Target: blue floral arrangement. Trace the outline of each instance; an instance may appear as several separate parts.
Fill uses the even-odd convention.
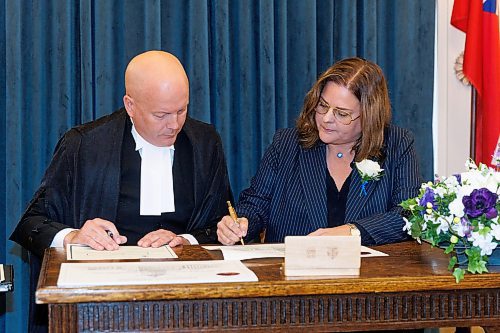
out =
[[[408,215],[404,218],[405,222],[404,230],[419,242],[423,240],[428,242],[434,246],[444,247],[447,254],[452,253],[448,268],[453,271],[457,283],[463,279],[466,271],[474,274],[488,272],[487,265],[494,250],[500,251],[500,223],[499,219],[500,203],[500,172],[481,164],[477,167],[474,162],[469,160],[466,164],[466,172],[445,178],[437,178],[434,183],[430,182],[422,185],[418,196],[405,201],[400,204]],[[454,266],[465,264],[456,256],[461,253],[465,259],[466,267]]]

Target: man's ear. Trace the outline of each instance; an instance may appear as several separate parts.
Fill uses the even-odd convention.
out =
[[[128,115],[131,117],[135,116],[134,115],[133,109],[134,103],[134,101],[129,95],[125,94],[123,98],[123,103]]]

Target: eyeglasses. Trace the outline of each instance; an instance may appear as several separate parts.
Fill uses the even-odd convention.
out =
[[[340,109],[336,107],[330,106],[327,102],[322,99],[321,98],[316,107],[316,112],[321,115],[323,115],[327,114],[331,109],[332,111],[335,119],[341,123],[345,125],[350,125],[351,123],[352,122],[360,117],[360,115],[354,118],[351,117],[353,116],[344,109]]]

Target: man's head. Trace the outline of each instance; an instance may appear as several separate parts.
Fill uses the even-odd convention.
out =
[[[176,57],[166,52],[160,51],[148,51],[133,58],[128,65],[125,74],[125,83],[126,93],[123,100],[127,113],[131,118],[138,133],[151,144],[162,147],[173,145],[186,119],[189,100],[189,81],[182,65]]]

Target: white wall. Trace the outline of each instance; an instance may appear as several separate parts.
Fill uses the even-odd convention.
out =
[[[436,0],[436,37],[434,107],[433,131],[434,135],[434,172],[440,175],[447,176],[464,170],[464,163],[469,156],[470,146],[470,110],[471,90],[470,86],[465,86],[456,78],[454,68],[455,60],[464,49],[465,34],[457,29],[451,26],[450,21],[453,5],[453,0]]]

